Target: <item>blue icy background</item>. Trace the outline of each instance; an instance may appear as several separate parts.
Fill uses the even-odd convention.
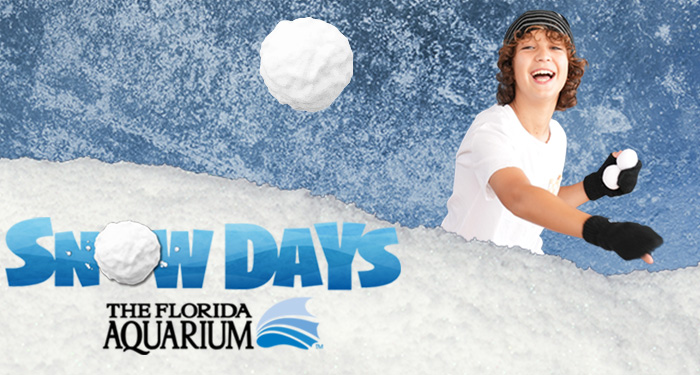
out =
[[[286,189],[306,188],[316,195],[333,195],[391,222],[409,226],[438,226],[446,212],[445,203],[451,192],[455,151],[474,116],[495,102],[497,50],[506,27],[519,13],[531,8],[550,8],[565,14],[572,25],[578,50],[590,63],[579,92],[579,106],[555,115],[569,134],[569,147],[564,184],[575,183],[600,166],[609,152],[628,147],[638,150],[645,165],[636,191],[625,197],[591,202],[581,207],[588,212],[650,225],[665,237],[665,245],[654,253],[656,264],[647,267],[642,261],[625,262],[578,239],[545,232],[545,250],[605,274],[625,273],[635,269],[663,270],[697,265],[700,260],[699,159],[698,92],[698,21],[700,6],[697,0],[676,1],[612,2],[469,1],[456,4],[447,0],[423,1],[136,1],[0,1],[0,157],[63,161],[86,156],[108,162],[128,161],[141,164],[167,165],[229,178],[241,178]],[[268,92],[259,73],[259,44],[279,21],[311,16],[333,24],[349,39],[354,53],[354,77],[332,107],[317,113],[298,112],[279,104]],[[101,183],[85,176],[85,184]]]

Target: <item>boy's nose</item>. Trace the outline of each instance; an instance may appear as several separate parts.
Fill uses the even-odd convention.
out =
[[[537,56],[537,61],[548,61],[552,60],[552,57],[548,55],[550,54],[544,53],[542,53]]]
[[[549,61],[551,60],[551,56],[547,50],[541,50],[536,57],[537,61]]]

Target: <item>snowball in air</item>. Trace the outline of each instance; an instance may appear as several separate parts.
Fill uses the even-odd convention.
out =
[[[280,103],[289,105],[296,110],[315,112],[327,108],[339,95],[349,82],[353,73],[353,55],[348,39],[335,27],[321,20],[308,17],[289,21],[281,21],[263,41],[260,50],[261,63],[260,72],[269,91]]]
[[[95,241],[95,259],[102,273],[110,279],[122,284],[135,285],[145,280],[159,263],[161,246],[155,233],[142,224],[130,221],[115,223],[110,223],[98,235]]]

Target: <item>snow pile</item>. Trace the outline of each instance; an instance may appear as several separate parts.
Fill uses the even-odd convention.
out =
[[[235,181],[184,172],[170,167],[150,167],[119,163],[110,165],[91,160],[54,163],[25,160],[0,160],[0,198],[4,211],[0,221],[0,265],[5,268],[21,267],[23,262],[5,247],[4,234],[14,223],[34,217],[50,216],[54,232],[96,231],[107,222],[128,219],[140,222],[155,230],[188,231],[199,229],[214,231],[203,289],[157,289],[153,276],[132,289],[102,279],[100,286],[58,288],[51,280],[29,287],[8,287],[5,272],[0,272],[0,305],[14,307],[0,309],[1,351],[0,367],[8,373],[54,373],[56,368],[72,374],[91,368],[117,369],[121,372],[157,372],[178,373],[234,371],[238,373],[357,373],[359,365],[367,373],[514,374],[687,374],[700,372],[700,292],[697,287],[700,274],[698,267],[657,273],[637,272],[623,276],[606,277],[591,271],[583,271],[561,258],[474,242],[470,243],[441,229],[420,228],[410,229],[392,225],[330,197],[313,197],[304,191],[285,191],[240,180]],[[271,282],[252,290],[225,290],[224,224],[249,223],[263,226],[279,244],[285,228],[310,228],[322,222],[366,223],[365,231],[390,227],[396,228],[399,244],[386,247],[401,260],[401,275],[394,283],[376,288],[360,288],[357,272],[372,267],[357,256],[353,264],[353,288],[349,291],[328,290],[323,253],[315,242],[325,285],[306,288],[273,286]],[[318,335],[323,349],[302,350],[288,346],[235,351],[193,350],[159,350],[146,356],[104,348],[108,316],[106,303],[246,303],[255,324],[273,304],[294,297],[309,297],[308,310],[319,322]],[[53,251],[50,237],[40,244]]]

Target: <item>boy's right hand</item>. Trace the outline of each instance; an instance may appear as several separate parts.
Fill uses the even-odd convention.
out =
[[[641,258],[648,263],[654,262],[649,254],[663,243],[662,237],[649,227],[637,223],[629,222],[610,222],[608,219],[601,216],[592,216],[584,222],[583,231],[583,238],[588,242],[604,249],[614,251],[622,258],[626,260]]]

